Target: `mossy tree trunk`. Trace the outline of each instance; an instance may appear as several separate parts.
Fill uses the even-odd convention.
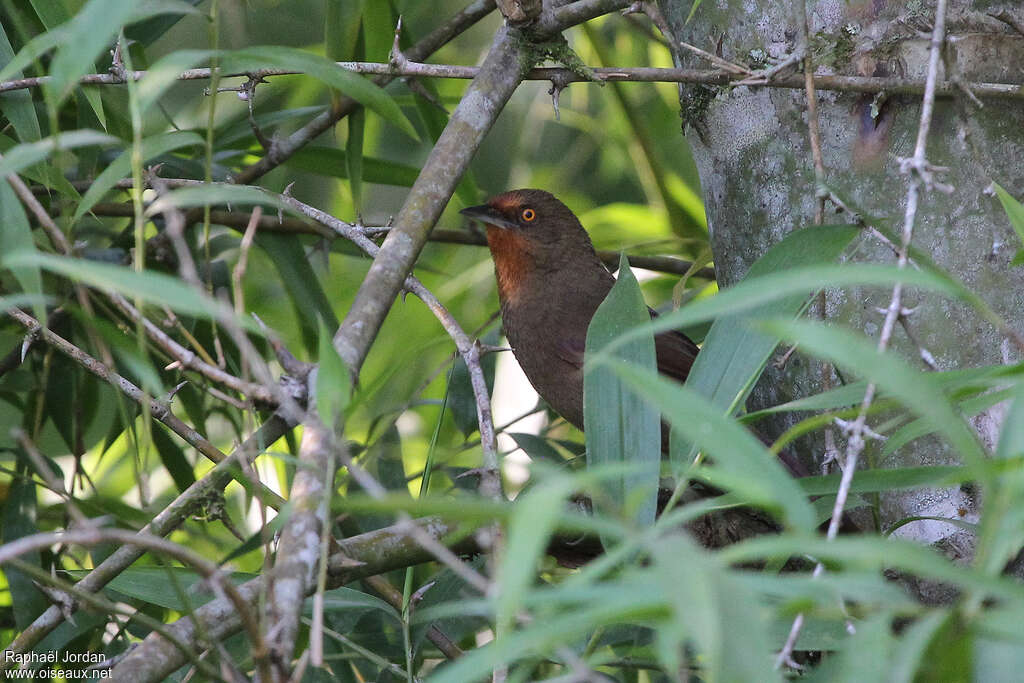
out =
[[[712,88],[683,86],[681,100],[686,129],[700,172],[719,281],[725,287],[741,278],[754,260],[789,231],[810,226],[815,212],[815,177],[809,143],[804,91],[752,87]],[[1018,198],[1024,196],[1024,102],[988,99],[981,110],[962,97],[938,101],[928,147],[929,162],[950,168],[940,179],[954,187],[953,193],[928,192],[918,216],[913,245],[962,280],[1017,329],[1024,331],[1024,269],[1009,264],[1020,245],[990,185],[995,180]],[[864,94],[818,91],[819,115],[828,186],[866,215],[889,219],[897,228],[901,225],[907,187],[896,158],[912,156],[920,112],[920,97],[875,98]],[[811,51],[819,73],[924,79],[934,2],[822,0],[807,3]],[[749,66],[782,57],[792,50],[799,37],[790,0],[703,0],[688,22],[692,0],[658,0],[675,38]],[[916,363],[922,346],[943,370],[1015,361],[1020,356],[999,331],[968,308],[930,294],[912,291],[905,305],[915,309],[908,326],[916,342],[898,328],[892,346]],[[967,82],[1023,82],[1024,37],[987,14],[999,6],[986,1],[950,0],[944,70]],[[971,490],[954,490],[888,494],[880,503],[882,529],[907,516],[920,515],[973,519],[978,503]],[[817,363],[795,354],[781,370],[771,363],[749,402],[752,408],[780,403],[821,390]],[[873,288],[828,292],[828,317],[876,338],[890,292]],[[883,456],[880,445],[871,445],[865,456],[872,467],[894,467],[955,462],[956,456],[939,440],[924,437]],[[970,555],[971,537],[950,524],[924,521],[903,526],[898,533],[939,544],[956,556]],[[856,259],[891,264],[894,254],[876,238],[866,235],[857,248]],[[991,443],[1001,416],[998,407],[972,418],[982,439]],[[819,468],[823,452],[821,436],[802,442],[800,457]],[[764,430],[775,436],[804,415],[778,418]],[[709,68],[708,64],[685,49],[680,51],[683,66]],[[825,222],[850,222],[830,205]]]

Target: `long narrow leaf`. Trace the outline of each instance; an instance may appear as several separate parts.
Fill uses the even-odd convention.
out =
[[[118,157],[98,176],[83,196],[72,218],[72,223],[76,222],[89,211],[118,180],[130,174],[131,170],[131,152],[125,151]],[[187,131],[176,131],[155,135],[142,141],[142,160],[145,161],[157,156],[188,146],[201,146],[204,140],[196,133]]]
[[[268,68],[275,68],[306,73],[350,97],[392,123],[412,138],[418,140],[415,129],[392,98],[382,89],[367,79],[339,67],[328,59],[303,50],[278,46],[259,46],[224,54],[222,67],[227,72],[238,72],[257,71]]]
[[[853,371],[876,383],[890,396],[898,400],[909,410],[929,420],[969,464],[978,464],[985,458],[984,452],[975,434],[941,390],[934,378],[928,374],[914,370],[904,361],[892,353],[878,353],[874,344],[859,334],[852,331],[806,321],[772,321],[764,323],[765,328],[793,343],[798,343],[805,352],[827,359],[839,366]]]
[[[786,523],[798,529],[811,530],[816,526],[814,511],[797,483],[772,454],[752,435],[690,388],[662,377],[653,371],[625,363],[608,365],[647,400],[651,402],[681,434],[707,452],[734,482],[736,493],[766,507],[782,511]],[[609,363],[603,358],[595,358],[594,363]]]
[[[655,520],[660,456],[661,428],[657,412],[642,397],[642,388],[628,386],[611,368],[616,365],[626,364],[653,371],[656,363],[653,335],[645,335],[619,346],[603,365],[587,365],[584,375],[584,417],[588,468],[592,469],[604,464],[630,464],[636,469],[606,483],[606,491],[612,503],[627,510],[638,503],[632,518],[642,526],[651,525]],[[588,330],[585,350],[586,358],[592,358],[631,327],[646,322],[650,316],[637,282],[623,253],[617,281],[594,315]]]
[[[806,302],[806,293],[797,293],[768,303],[754,311],[719,317],[712,326],[685,383],[707,397],[710,402],[725,412],[732,413],[743,403],[778,343],[778,338],[752,327],[750,321],[753,316],[795,316]],[[860,231],[855,225],[832,225],[794,231],[772,247],[751,266],[744,280],[753,280],[775,273],[786,273],[795,262],[809,266],[833,262]],[[693,458],[692,444],[673,435],[670,447],[670,457],[677,469]]]

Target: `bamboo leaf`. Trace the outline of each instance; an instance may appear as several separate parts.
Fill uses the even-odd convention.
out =
[[[806,302],[806,293],[798,293],[766,303],[755,310],[719,317],[713,323],[686,381],[687,386],[706,396],[713,405],[730,415],[742,406],[778,343],[778,338],[752,327],[750,323],[754,316],[795,316]],[[753,280],[770,275],[789,271],[795,262],[808,266],[833,262],[860,231],[855,225],[832,225],[796,230],[774,245],[750,267],[744,281]],[[670,457],[676,469],[681,469],[694,456],[692,444],[676,437],[674,431],[670,444]]]
[[[94,61],[107,49],[124,25],[162,14],[176,14],[197,13],[196,9],[183,2],[174,2],[167,0],[146,0],[140,3],[135,0],[89,0],[71,20],[62,25],[66,30],[65,36],[60,42],[50,66],[50,80],[46,83],[45,90],[53,106],[59,105],[76,85],[79,78],[93,68]]]
[[[644,399],[643,387],[629,386],[612,369],[622,365],[653,371],[656,365],[653,335],[647,335],[618,346],[613,355],[608,355],[605,365],[587,365],[584,374],[584,416],[588,468],[593,469],[602,465],[619,464],[631,466],[623,475],[605,481],[605,491],[613,504],[629,511],[633,520],[640,526],[651,525],[655,519],[660,457],[661,429],[658,414]],[[633,326],[647,322],[650,316],[637,282],[623,253],[617,281],[594,315],[587,333],[585,353],[588,359],[600,354],[613,341]]]
[[[83,196],[72,218],[72,224],[79,220],[121,179],[131,173],[132,154],[126,150],[111,163],[95,180]],[[142,141],[142,162],[187,146],[200,146],[205,143],[197,133],[186,131],[174,131],[153,136]]]
[[[976,435],[956,410],[933,377],[928,374],[914,370],[904,361],[892,353],[878,353],[873,343],[854,331],[803,321],[773,321],[764,323],[764,327],[788,341],[799,344],[805,352],[827,359],[839,366],[849,369],[876,383],[890,396],[901,402],[908,410],[928,419],[969,464],[979,464],[986,457]]]
[[[5,267],[35,266],[64,276],[102,290],[115,291],[129,297],[136,297],[156,305],[165,305],[183,314],[210,319],[216,319],[233,314],[218,301],[168,275],[154,272],[137,272],[124,267],[34,252],[21,251],[4,256],[0,262]],[[241,318],[236,320],[243,328],[259,333],[259,328],[247,318]]]
[[[1020,241],[1024,244],[1024,206],[1007,192],[998,184],[993,182],[993,186],[1010,222]],[[1010,265],[1021,265],[1024,261],[1024,249],[1020,249]]]
[[[631,363],[617,363],[611,366],[614,372],[662,413],[665,419],[686,438],[710,455],[723,479],[727,478],[733,491],[738,495],[758,505],[783,512],[785,524],[808,531],[816,528],[816,518],[799,485],[787,472],[774,455],[746,430],[690,388],[662,377],[651,369],[643,369]],[[610,363],[603,357],[593,359],[595,363]]]
[[[94,130],[77,130],[51,136],[38,141],[22,143],[8,150],[0,164],[0,178],[15,173],[17,173],[46,159],[57,150],[72,149],[80,147],[97,145],[101,146],[122,144],[118,138]]]
[[[418,140],[415,130],[396,103],[386,92],[365,78],[341,68],[326,58],[298,49],[271,45],[248,48],[224,54],[223,69],[229,72],[257,71],[268,68],[276,68],[305,73],[350,97],[392,123],[412,138]]]
[[[185,187],[171,191],[163,195],[147,207],[146,216],[154,216],[171,209],[180,209],[221,204],[231,206],[235,205],[246,206],[261,205],[285,210],[294,213],[293,209],[276,196],[256,186],[231,185],[227,184],[206,184]]]

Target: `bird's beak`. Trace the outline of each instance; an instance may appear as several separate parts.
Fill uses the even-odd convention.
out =
[[[515,223],[504,217],[497,209],[485,204],[477,206],[468,207],[461,210],[460,214],[481,222],[485,224],[505,229],[511,229],[519,227]]]

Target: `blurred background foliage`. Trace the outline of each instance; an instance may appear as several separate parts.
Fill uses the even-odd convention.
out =
[[[580,216],[600,249],[707,259],[707,242],[699,180],[680,129],[676,87],[671,84],[575,84],[561,92],[557,117],[547,82],[527,82],[515,92],[437,228],[476,231],[456,211],[505,189],[539,186],[558,195]],[[144,430],[136,407],[53,349],[38,349],[0,377],[0,444],[5,490],[24,494],[27,509],[14,516],[15,500],[8,498],[6,521],[44,530],[61,527],[62,508],[54,495],[42,490],[35,510],[33,489],[16,485],[26,470],[16,457],[11,427],[20,426],[65,476],[78,475],[74,495],[85,508],[137,525],[211,466],[156,423]],[[451,370],[453,345],[426,307],[412,299],[395,304],[363,369],[346,432],[387,486],[417,490],[427,453],[446,466],[431,482],[434,488],[453,486],[453,476],[481,462],[474,408],[464,365]],[[131,66],[144,70],[180,50],[237,49],[263,45],[290,46],[339,59],[386,61],[398,15],[403,17],[402,46],[413,43],[460,9],[463,3],[365,0],[273,2],[219,1],[214,22],[210,2],[192,2],[195,12],[155,16],[126,28]],[[398,80],[387,89],[418,132],[418,140],[373,113],[344,119],[258,183],[273,191],[283,191],[345,220],[381,227],[396,214],[412,182],[467,81],[440,79],[419,81],[433,102]],[[71,220],[86,184],[132,146],[132,101],[126,85],[77,86],[58,107],[49,106],[40,88],[0,96],[7,117],[0,132],[0,152],[71,129],[93,129],[117,138],[102,145],[62,149],[24,171],[79,254],[96,261],[130,262],[132,218],[89,214]],[[370,262],[342,239],[328,243],[311,235],[258,235],[244,280],[245,309],[259,316],[300,359],[316,361],[316,318],[332,325],[345,314]],[[143,141],[177,130],[196,134],[181,147],[142,160],[165,177],[223,180],[263,156],[247,118],[248,104],[233,91],[208,95],[209,81],[174,82],[137,125]],[[186,378],[150,345],[141,351],[131,339],[130,324],[102,300],[93,316],[78,309],[66,282],[44,274],[44,290],[64,306],[54,331],[97,356],[109,347],[120,373],[161,397]],[[497,298],[489,253],[479,246],[430,243],[415,271],[467,330],[498,344]],[[648,21],[612,15],[566,32],[572,47],[587,64],[672,66],[669,52]],[[332,94],[324,84],[305,75],[272,77],[256,89],[254,116],[266,137],[282,139],[328,106]],[[174,408],[226,452],[252,429],[251,416],[210,395],[195,377],[174,394]],[[12,0],[0,12],[11,49],[0,65],[84,7],[74,0]],[[229,273],[238,260],[241,228],[191,226],[190,237],[202,271],[217,287],[230,286]],[[430,62],[471,65],[480,62],[501,19],[495,11],[430,57]],[[524,433],[546,428],[535,420],[501,443],[507,451],[521,447],[535,458],[573,458],[582,448],[570,442],[541,440]],[[171,536],[211,556],[235,541],[222,525],[190,523]],[[297,438],[291,437],[257,462],[273,489],[287,492]],[[206,322],[185,319],[183,329],[213,356],[220,345],[230,372],[241,368],[236,348]],[[650,305],[670,309],[679,278],[650,272],[642,276]],[[229,515],[247,535],[259,519],[236,483],[228,487]],[[529,411],[536,399],[523,390],[522,378],[496,384],[496,402]],[[24,330],[6,320],[0,326],[0,348],[17,356]],[[24,76],[47,75],[53,53],[44,53],[21,69]],[[241,570],[258,571],[264,558],[258,547],[232,561]],[[552,415],[556,437],[582,441],[579,434]],[[105,50],[85,72],[104,73],[113,63]],[[108,190],[104,203],[130,203],[130,191]],[[361,155],[362,183],[351,183],[352,154]],[[0,279],[4,294],[20,290],[6,270]],[[165,227],[159,217],[144,227],[147,240]],[[690,295],[708,288],[708,280],[689,279]],[[324,28],[331,10],[339,21],[326,39]],[[85,553],[72,562],[95,563],[102,553]],[[36,229],[37,248],[51,249]],[[17,127],[19,112],[34,125]],[[151,268],[169,269],[149,254]],[[6,622],[8,635],[25,621]],[[493,378],[497,357],[485,361]]]
[[[507,469],[507,491],[521,497],[509,507],[457,495],[475,487],[482,454],[468,374],[432,313],[414,298],[396,301],[360,374],[344,425],[354,455],[395,497],[370,503],[343,469],[339,476],[338,527],[346,538],[391,523],[397,510],[507,523],[507,555],[472,565],[500,582],[496,594],[478,598],[449,570],[430,563],[386,575],[405,590],[401,611],[354,585],[329,593],[329,652],[336,680],[390,680],[430,672],[441,659],[423,639],[433,623],[472,653],[437,672],[437,680],[474,680],[520,658],[516,681],[562,674],[575,665],[565,650],[623,681],[780,679],[771,662],[797,614],[807,614],[800,655],[804,664],[817,665],[822,650],[841,650],[811,675],[820,680],[930,680],[995,680],[1024,662],[1019,626],[1024,610],[1020,585],[997,575],[1019,547],[1023,528],[1012,504],[1019,492],[1020,430],[1004,432],[995,464],[877,473],[854,490],[857,505],[883,490],[985,483],[1001,505],[977,522],[983,550],[977,566],[965,569],[913,544],[877,535],[826,543],[812,531],[828,514],[838,477],[791,481],[760,443],[722,413],[738,407],[777,338],[802,343],[810,354],[857,357],[850,385],[780,410],[830,410],[801,427],[815,430],[861,401],[864,377],[882,386],[885,408],[923,417],[908,439],[937,430],[980,452],[954,404],[997,388],[1024,410],[1018,366],[937,377],[872,357],[856,336],[776,321],[768,342],[729,322],[755,300],[762,315],[791,317],[806,295],[823,285],[821,270],[784,277],[794,263],[831,263],[858,230],[838,225],[831,248],[805,232],[760,267],[789,298],[780,302],[755,282],[729,300],[707,279],[636,270],[646,303],[666,313],[688,301],[711,302],[686,328],[698,342],[719,313],[722,344],[700,356],[727,369],[736,358],[749,365],[724,382],[710,371],[700,377],[715,408],[697,396],[704,386],[668,386],[634,368],[615,380],[658,402],[679,422],[705,430],[714,459],[686,472],[730,491],[721,501],[685,501],[649,528],[637,529],[625,514],[578,515],[564,503],[578,492],[601,496],[600,480],[622,472],[583,472],[582,436],[555,416],[513,423],[536,406],[509,353],[486,355],[504,456],[520,450],[532,459],[533,482],[524,486],[523,469]],[[81,197],[107,167],[126,177],[157,165],[162,178],[229,180],[266,154],[248,120],[249,102],[232,90],[209,95],[206,88],[238,86],[242,79],[172,83],[149,110],[139,111],[141,84],[34,88],[0,95],[0,152],[31,185],[83,262],[131,265],[144,238],[147,272],[133,281],[124,269],[65,277],[52,260],[3,261],[0,294],[45,293],[53,330],[161,399],[173,392],[173,412],[227,453],[268,415],[248,408],[196,373],[183,372],[104,296],[93,293],[90,308],[80,307],[76,282],[145,298],[147,314],[173,336],[237,376],[247,372],[238,349],[207,311],[185,315],[179,289],[156,301],[140,285],[162,286],[156,273],[175,273],[162,216],[147,217],[136,235],[129,202],[155,198],[110,186],[101,197]],[[699,179],[681,128],[676,85],[643,83],[573,84],[561,93],[556,116],[547,82],[525,82],[506,106],[436,228],[474,232],[457,211],[505,189],[540,186],[560,197],[579,215],[600,249],[711,263]],[[68,484],[82,512],[128,528],[139,528],[212,466],[126,398],[45,343],[24,344],[25,329],[5,317],[0,323],[0,486],[3,541],[70,526],[68,507],[41,480],[26,443]],[[127,20],[125,65],[144,70],[193,50],[224,50],[221,59],[278,55],[269,45],[340,60],[386,61],[399,14],[402,46],[409,46],[462,8],[454,0],[267,0],[137,4],[128,0],[11,0],[0,7],[0,80],[34,75],[104,73],[112,66],[113,16]],[[467,82],[422,79],[413,85],[397,80],[386,89],[402,116],[381,117],[382,105],[347,117],[257,183],[367,227],[384,227],[396,213]],[[237,297],[301,360],[317,362],[320,324],[332,332],[348,310],[371,262],[345,240],[295,233],[259,232],[238,292],[231,281],[243,251],[241,230],[198,217],[187,234],[203,283]],[[469,333],[493,345],[501,341],[490,255],[482,246],[434,242],[425,247],[415,272]],[[249,578],[264,570],[269,553],[260,507],[237,483],[231,483],[223,513],[212,499],[169,537]],[[77,579],[114,550],[113,546],[50,549],[4,569],[0,595],[0,642],[7,644],[49,604],[31,580],[55,563]],[[596,66],[672,66],[667,47],[645,17],[612,14],[565,32],[583,63]],[[196,575],[150,555],[114,580],[106,594],[168,624],[208,597],[189,588]],[[276,76],[257,87],[252,111],[263,137],[281,140],[327,108],[335,94],[316,77]],[[711,510],[728,511],[750,501],[778,515],[786,533],[705,551],[677,528]],[[120,652],[149,626],[81,613],[37,647]],[[0,260],[24,251],[55,251],[5,183],[0,190]],[[577,571],[544,556],[549,533],[563,524],[614,544],[613,552]],[[479,63],[502,19],[494,11],[426,61],[465,65]],[[263,483],[286,497],[294,477],[300,432],[296,429],[255,462]],[[949,582],[964,594],[962,604],[939,608],[914,602],[882,569]],[[826,576],[778,572],[793,557],[827,561]],[[962,296],[944,273],[914,273],[918,286]],[[890,286],[900,275],[875,270],[846,282]],[[245,638],[235,636],[221,653],[248,668]],[[52,135],[83,129],[111,136],[67,138],[53,145]],[[474,648],[490,623],[498,625],[494,647]],[[429,466],[432,500],[413,502]],[[257,350],[274,365],[270,344],[254,333]],[[1019,203],[1007,196],[1007,211],[1021,226]],[[17,65],[16,59],[48,40],[53,43]],[[913,403],[919,396],[935,396],[935,410]],[[325,671],[310,669],[307,680],[329,680]],[[133,13],[169,7],[133,23]],[[207,53],[173,71],[209,62]]]
[[[517,91],[474,160],[469,176],[437,228],[477,230],[456,214],[461,207],[514,187],[544,187],[576,210],[600,249],[695,258],[706,255],[706,229],[697,175],[680,128],[675,84],[574,84],[562,92],[556,119],[547,82],[527,82]],[[346,220],[382,226],[396,213],[446,116],[440,109],[398,82],[388,88],[421,135],[418,141],[372,113],[364,118],[362,196],[355,197],[344,155],[350,139],[348,118],[259,182],[278,192],[290,185],[293,196]],[[402,416],[403,456],[410,474],[420,471],[445,389],[451,344],[428,310],[415,301],[396,304],[362,371],[362,399],[346,430],[351,439],[373,441],[387,424]],[[370,261],[339,239],[328,247],[315,237],[257,238],[245,281],[245,303],[303,359],[315,360],[315,313],[306,297],[315,289],[337,319],[344,315]],[[247,121],[247,104],[234,93],[206,96],[207,81],[175,83],[142,122],[145,137],[174,130],[193,131],[203,138],[213,105],[213,180],[223,180],[236,169],[256,161],[262,152]],[[415,271],[467,330],[498,330],[497,303],[492,268],[486,248],[431,242]],[[324,2],[305,0],[293,3],[222,3],[217,41],[225,49],[267,44],[295,46],[324,55]],[[410,44],[462,7],[458,2],[429,3],[341,2],[343,14],[361,15],[335,53],[371,61],[385,61],[398,14],[403,16],[402,44]],[[672,66],[670,55],[647,21],[610,16],[566,33],[573,47],[587,64]],[[330,94],[320,82],[304,76],[274,77],[256,90],[255,115],[267,137],[284,137],[325,107]],[[131,144],[131,126],[127,87],[85,87],[60,110],[62,128],[102,129]],[[161,33],[129,28],[134,66],[142,70],[173,51],[210,48],[213,37],[206,3],[199,4],[200,13],[185,16]],[[440,50],[430,62],[473,65],[481,59],[501,18],[495,12]],[[132,220],[85,217],[73,227],[80,249],[106,250]],[[62,153],[53,161],[70,179],[85,180],[95,176],[122,148]],[[15,50],[43,30],[36,3],[22,1],[9,6],[4,25]],[[147,160],[147,165],[162,164],[162,176],[203,178],[203,150],[193,147]],[[240,230],[214,227],[209,242],[213,273],[226,273],[237,259]],[[111,389],[99,386],[102,415],[88,421],[90,447],[102,441],[115,417]],[[651,273],[644,281],[651,306],[669,308],[678,278]],[[300,273],[274,267],[282,239],[301,244],[311,269]],[[437,443],[446,460],[462,451],[464,435],[452,419],[444,419]],[[457,103],[466,81],[438,79],[423,83],[448,110]],[[0,400],[12,423],[25,405]],[[94,92],[101,102],[102,122],[82,94]],[[49,453],[57,431],[42,425],[44,451]],[[112,457],[108,464],[128,476],[127,458]],[[13,349],[20,331],[7,325],[4,340]],[[479,452],[469,451],[457,461],[472,466]],[[164,389],[176,384],[174,373],[161,373]],[[289,281],[315,272],[317,283]],[[110,55],[100,56],[97,72],[110,66]],[[58,361],[71,376],[80,373],[63,358]],[[40,124],[45,138],[47,121],[40,105]],[[703,288],[708,282],[694,278],[689,285]],[[4,381],[15,388],[18,371]],[[5,145],[16,142],[8,127]]]

